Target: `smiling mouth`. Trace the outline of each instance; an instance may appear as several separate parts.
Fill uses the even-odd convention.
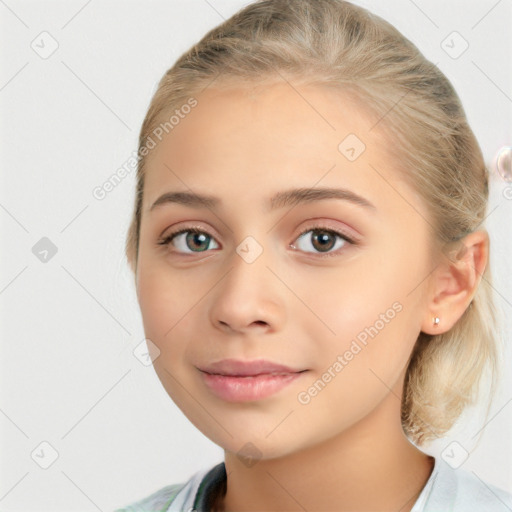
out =
[[[272,375],[270,376],[276,375],[280,376],[291,375],[297,373],[302,373],[300,372],[263,372],[256,374],[249,374],[251,375],[243,374],[229,374],[218,372],[203,372],[212,375],[216,375],[228,377],[239,378],[253,378],[262,376],[267,375]]]
[[[210,390],[218,397],[228,402],[242,402],[262,400],[276,394],[293,382],[300,378],[307,370],[296,372],[279,372],[263,373],[252,375],[228,375],[201,371],[203,380]]]
[[[212,393],[223,400],[229,402],[245,402],[262,400],[276,394],[296,380],[301,378],[307,370],[299,368],[293,368],[271,360],[261,359],[244,360],[240,359],[222,359],[203,367],[197,367],[205,384]]]
[[[303,370],[289,367],[269,360],[261,359],[248,360],[228,359],[224,359],[212,363],[203,367],[198,367],[198,369],[206,373],[219,375],[240,377],[249,376],[254,376],[262,374],[286,374],[297,373]]]

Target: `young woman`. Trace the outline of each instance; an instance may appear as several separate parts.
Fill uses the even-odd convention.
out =
[[[419,447],[447,432],[466,406],[476,401],[482,374],[496,375],[497,347],[489,265],[489,238],[484,226],[488,194],[488,172],[458,97],[447,78],[389,23],[360,7],[341,0],[265,0],[251,4],[213,30],[178,60],[161,80],[141,129],[136,204],[125,250],[133,272],[146,335],[158,355],[152,363],[166,391],[191,422],[225,452],[225,461],[210,470],[198,472],[187,482],[171,485],[122,510],[325,511],[497,512],[512,509],[512,496],[470,473],[424,453]]]

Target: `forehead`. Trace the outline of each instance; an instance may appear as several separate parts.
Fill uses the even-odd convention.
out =
[[[378,129],[373,129],[379,119],[353,94],[334,88],[314,85],[298,87],[285,81],[265,86],[209,87],[196,97],[197,105],[174,126],[153,151],[148,162],[144,196],[144,211],[148,210],[156,197],[169,189],[184,191],[188,189],[213,190],[219,191],[218,195],[242,195],[249,197],[264,190],[269,193],[294,186],[303,187],[313,186],[321,180],[320,186],[350,186],[355,192],[364,190],[369,200],[376,203],[382,194],[389,194],[389,186],[382,180],[397,179],[392,171],[393,163],[386,153],[387,140]]]
[[[247,135],[253,136],[255,141],[265,143],[265,147],[280,147],[283,152],[295,142],[300,144],[293,148],[296,154],[301,147],[304,153],[313,148],[316,153],[337,147],[341,139],[350,132],[356,134],[368,143],[373,143],[374,134],[369,133],[376,122],[376,117],[354,93],[320,85],[296,86],[287,82],[279,82],[268,85],[215,87],[208,88],[197,96],[197,106],[172,131],[169,135],[174,137],[176,144],[183,142],[220,145],[225,146],[242,138],[249,146],[251,139],[247,139]]]

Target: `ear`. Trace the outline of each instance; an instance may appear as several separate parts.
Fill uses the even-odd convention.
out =
[[[426,317],[423,321],[421,329],[425,333],[433,335],[443,333],[451,329],[463,314],[473,299],[488,261],[489,255],[489,236],[485,230],[478,230],[468,235],[454,244],[447,246],[436,269],[432,274],[427,305]],[[440,319],[437,325],[432,321],[436,317]]]

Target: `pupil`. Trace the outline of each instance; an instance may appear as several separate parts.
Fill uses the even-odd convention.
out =
[[[314,243],[316,249],[323,250],[327,251],[328,250],[332,248],[334,244],[333,238],[332,236],[329,232],[325,231],[320,231],[318,235],[313,235],[313,245]],[[320,242],[320,246],[318,247],[317,248],[315,242]],[[331,238],[332,239],[329,243],[329,238]]]
[[[199,245],[206,240],[207,241],[209,237],[206,235],[202,233],[197,233],[193,232],[188,234],[186,238],[187,244],[191,250],[195,250],[195,247],[191,246],[192,244],[196,244],[197,241],[198,245]],[[206,249],[208,244],[206,244],[206,247],[202,247]],[[198,248],[201,249],[201,247]]]

